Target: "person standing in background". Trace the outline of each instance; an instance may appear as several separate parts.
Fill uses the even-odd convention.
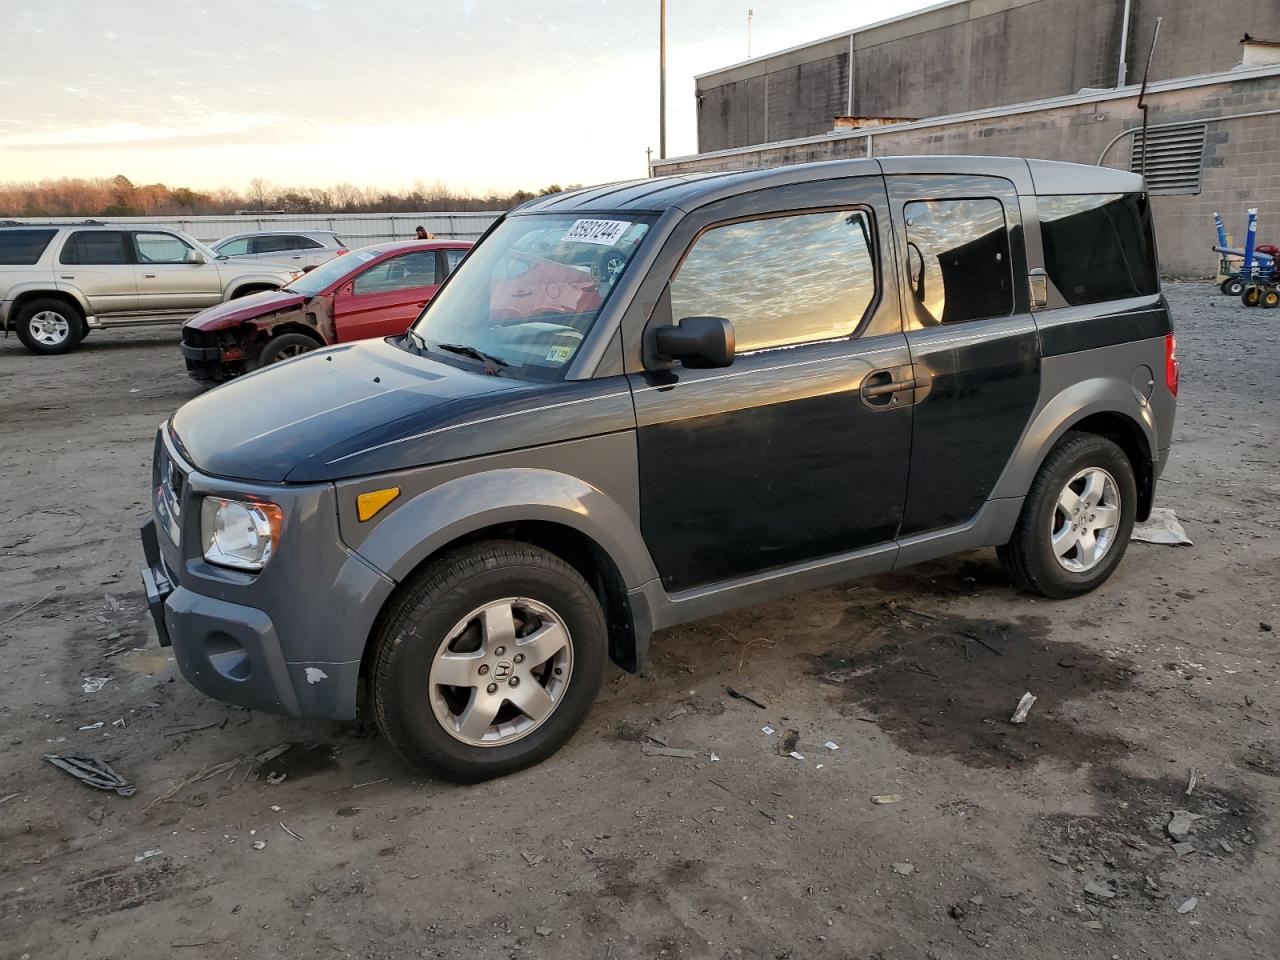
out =
[[[436,239],[435,235],[428,232],[423,225],[418,225],[415,232],[416,239],[423,240],[427,240]]]

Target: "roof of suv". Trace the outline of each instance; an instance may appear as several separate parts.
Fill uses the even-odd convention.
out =
[[[1129,193],[1144,189],[1140,175],[1111,168],[1061,162],[1007,157],[921,156],[869,158],[815,162],[742,171],[681,174],[620,182],[536,198],[518,208],[518,213],[623,210],[660,212],[672,207],[699,206],[714,200],[767,187],[873,174],[942,174],[1001,177],[1013,181],[1020,194]]]

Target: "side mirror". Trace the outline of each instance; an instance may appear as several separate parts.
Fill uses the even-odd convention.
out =
[[[206,257],[200,251],[192,250],[188,256],[188,263],[196,265],[206,264],[208,262]]]
[[[684,318],[676,325],[659,326],[654,331],[654,351],[660,358],[678,361],[688,368],[719,368],[731,365],[735,351],[735,336],[733,327],[729,320],[718,317],[697,316]]]

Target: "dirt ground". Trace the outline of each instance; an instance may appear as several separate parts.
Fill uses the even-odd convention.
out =
[[[137,576],[154,427],[194,392],[181,372],[174,330],[94,335],[68,358],[33,358],[12,337],[0,347],[0,901],[0,956],[16,958],[288,957],[904,958],[1272,958],[1280,954],[1280,670],[1280,470],[1280,312],[1247,309],[1199,284],[1172,284],[1184,373],[1176,445],[1156,502],[1179,512],[1194,547],[1135,545],[1107,587],[1074,602],[1039,602],[1013,591],[989,550],[777,602],[658,634],[645,675],[611,673],[584,730],[552,761],[499,782],[459,788],[410,773],[366,725],[287,720],[207,700],[183,681],[148,620]],[[132,798],[89,789],[41,759],[46,752],[98,755],[138,786]],[[1178,808],[1200,816],[1177,849],[1165,826]],[[1006,721],[1025,690],[1039,697],[1024,727]],[[646,755],[657,740],[699,752],[695,760]],[[765,709],[726,694],[726,686],[761,699]],[[97,693],[85,693],[86,678],[109,678]]]

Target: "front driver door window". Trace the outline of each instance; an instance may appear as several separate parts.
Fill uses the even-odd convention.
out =
[[[163,232],[135,231],[133,237],[137,266],[139,305],[142,310],[193,311],[221,302],[222,284],[216,264],[198,261],[205,259],[193,247],[176,235]]]
[[[842,181],[840,208],[768,214],[769,207],[812,197],[812,189],[777,188],[722,203],[723,221],[691,225],[697,235],[681,237],[683,223],[670,242],[688,247],[669,285],[669,317],[662,301],[650,323],[677,322],[685,316],[721,316],[733,323],[739,354],[728,369],[698,370],[677,366],[667,373],[631,374],[637,416],[642,528],[666,589],[672,593],[893,541],[901,515],[910,445],[910,405],[864,401],[860,386],[878,371],[909,369],[910,358],[900,328],[892,273],[885,269],[887,206],[879,177]]]
[[[338,294],[336,314],[338,339],[343,341],[400,335],[414,321],[438,288],[435,250],[422,250],[392,256],[377,262],[359,274]]]

